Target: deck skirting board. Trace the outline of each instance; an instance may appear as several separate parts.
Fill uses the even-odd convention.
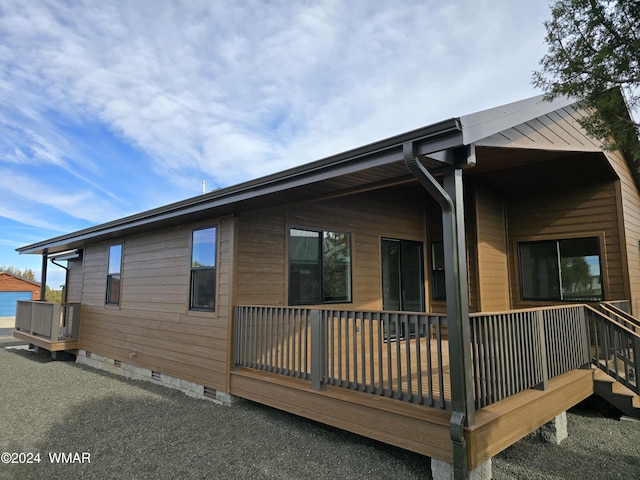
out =
[[[469,468],[473,469],[500,452],[559,416],[594,393],[593,371],[589,369],[576,369],[554,378],[549,381],[547,390],[528,389],[496,403],[476,411],[476,423],[465,430],[469,457]]]

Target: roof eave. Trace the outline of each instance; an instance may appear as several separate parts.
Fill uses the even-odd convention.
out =
[[[413,142],[416,147],[416,153],[423,155],[463,145],[463,138],[459,118],[450,119],[329,157],[263,177],[151,210],[15,249],[22,254],[44,254],[82,247],[89,241],[124,235],[133,229],[137,232],[147,227],[198,213],[207,210],[211,210],[244,200],[274,193],[295,187],[397,161],[402,159],[402,148],[404,143]]]

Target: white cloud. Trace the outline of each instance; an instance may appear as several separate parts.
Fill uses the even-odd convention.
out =
[[[82,158],[55,129],[47,130],[46,112],[52,109],[78,121],[100,122],[152,159],[151,169],[182,187],[204,177],[221,186],[325,156],[442,119],[513,100],[530,94],[529,76],[542,50],[542,24],[548,7],[525,0],[443,2],[410,0],[293,2],[286,0],[203,1],[67,2],[49,0],[37,2],[5,1],[0,18],[0,47],[1,77],[0,104],[21,112],[20,126],[2,118],[3,132],[13,129],[29,142],[28,152],[17,139],[2,152],[4,162],[48,162],[65,166],[71,171]],[[99,218],[98,209],[111,207],[105,202],[89,202],[86,191],[64,196],[57,195],[59,208],[64,209],[73,202],[94,203],[76,215],[90,219]]]

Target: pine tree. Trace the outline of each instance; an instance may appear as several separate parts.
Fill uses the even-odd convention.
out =
[[[543,90],[549,99],[564,95],[576,98],[589,114],[580,122],[588,133],[601,140],[605,149],[620,149],[633,164],[640,165],[640,124],[626,112],[640,109],[640,0],[557,0],[551,7],[552,18],[545,23],[548,52],[540,61],[541,70],[534,73],[533,84]]]

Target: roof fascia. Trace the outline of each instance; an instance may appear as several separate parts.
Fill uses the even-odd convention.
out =
[[[544,95],[537,96],[460,117],[460,121],[463,132],[464,145],[469,145],[508,129],[573,104],[577,101],[568,97],[558,97],[552,100],[546,100]]]

